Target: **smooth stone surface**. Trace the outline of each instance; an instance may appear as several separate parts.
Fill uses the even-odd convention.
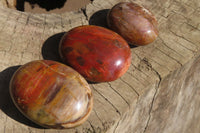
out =
[[[144,45],[146,45],[153,42],[156,38],[158,35],[157,21],[153,14],[147,9],[135,3],[129,2],[123,2],[119,3],[114,6],[113,7],[108,14],[108,26],[113,30],[122,36],[125,40],[129,42],[130,44],[139,46]]]
[[[160,128],[159,132],[169,132],[169,126],[173,126],[175,130],[171,131],[181,133],[199,133],[198,125],[200,125],[198,121],[200,119],[195,112],[198,112],[199,108],[198,104],[194,104],[197,99],[192,98],[193,105],[190,100],[188,105],[192,105],[193,111],[183,109],[187,102],[180,102],[177,107],[186,113],[180,113],[184,115],[184,121],[181,117],[171,117],[171,121],[167,121],[165,118],[170,118],[170,113],[176,108],[177,104],[173,104],[175,108],[168,110],[168,114],[163,113],[163,110],[156,109],[158,116],[156,120],[152,117],[155,110],[153,110],[156,100],[154,96],[165,97],[158,92],[166,93],[170,96],[176,97],[179,102],[181,97],[175,96],[171,88],[163,88],[166,92],[156,90],[153,84],[160,79],[164,80],[167,75],[178,69],[192,59],[195,55],[199,54],[200,45],[200,32],[199,17],[200,13],[198,0],[159,0],[142,0],[134,1],[143,5],[152,11],[155,15],[159,24],[159,37],[151,44],[144,47],[136,47],[131,49],[133,58],[131,65],[126,74],[116,81],[97,84],[91,84],[94,96],[94,109],[89,118],[85,123],[78,127],[65,130],[56,130],[39,128],[32,125],[31,122],[22,118],[13,105],[10,100],[8,92],[10,77],[16,69],[13,70],[13,67],[24,64],[33,60],[43,59],[41,52],[44,42],[52,36],[56,34],[70,29],[76,26],[87,24],[93,14],[97,12],[106,13],[101,11],[105,9],[110,9],[120,0],[95,0],[87,6],[83,16],[82,11],[72,12],[67,12],[63,14],[47,14],[49,15],[23,13],[8,9],[0,8],[0,45],[1,49],[0,53],[1,61],[0,66],[1,70],[0,77],[0,122],[1,124],[0,133],[56,133],[86,133],[90,132],[105,133],[121,133],[126,132],[145,133],[158,131],[157,128]],[[188,92],[183,89],[179,89],[181,96],[187,96]],[[162,120],[159,114],[164,114]],[[97,14],[96,19],[99,20],[99,14]],[[169,98],[166,100],[172,105]],[[55,55],[49,51],[52,55],[48,57],[52,57]],[[86,20],[85,14],[86,14],[89,20]],[[104,25],[105,19],[101,19]],[[177,119],[180,120],[177,127]],[[161,128],[162,124],[167,128]],[[195,116],[191,118],[191,113]],[[191,125],[185,122],[191,122]],[[172,125],[172,121],[176,123]],[[197,94],[196,91],[191,91]],[[188,129],[183,131],[182,129]]]
[[[91,90],[85,79],[81,75],[71,68],[63,64],[54,61],[46,60],[39,60],[30,62],[20,67],[13,76],[10,85],[10,93],[13,100],[18,109],[27,117],[38,124],[45,127],[52,128],[67,128],[76,126],[82,124],[88,117],[92,109],[93,103],[93,98]]]
[[[66,33],[61,41],[60,46],[60,54],[62,58],[65,63],[70,65],[89,81],[98,82],[102,82],[111,81],[115,80],[123,75],[128,69],[130,65],[131,61],[131,53],[129,45],[127,43],[121,36],[114,32],[105,28],[97,26],[85,25],[87,26],[81,26],[74,28]]]

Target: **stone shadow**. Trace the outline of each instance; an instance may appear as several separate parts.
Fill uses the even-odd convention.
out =
[[[108,28],[107,21],[107,15],[109,11],[109,9],[102,9],[104,10],[100,10],[96,12],[91,16],[89,20],[89,24],[92,25],[100,26],[106,28]]]
[[[110,10],[111,9],[104,9],[96,12],[90,17],[89,22],[90,25],[94,25],[103,27],[112,30],[108,27],[107,22],[107,16]],[[129,43],[130,48],[132,48],[139,47],[133,44],[131,44]]]
[[[60,32],[62,33],[58,33],[48,38],[44,43],[42,47],[42,53],[43,59],[47,60],[51,60],[59,62],[63,62],[62,61],[59,54],[59,44],[62,37],[65,33],[66,32]]]
[[[15,72],[20,66],[12,66],[14,67],[10,67],[0,72],[0,108],[6,115],[15,120],[21,123],[31,127],[37,128],[44,129],[44,128],[34,123],[23,115],[16,107],[13,102],[10,96],[9,91],[9,84],[12,77]]]

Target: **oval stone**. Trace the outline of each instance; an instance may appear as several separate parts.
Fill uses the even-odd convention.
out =
[[[107,20],[109,28],[121,35],[127,42],[133,45],[140,46],[146,45],[151,43],[157,38],[158,34],[158,27],[157,29],[158,24],[156,19],[154,15],[147,9],[142,6],[135,3],[129,2],[121,2],[112,7],[112,8],[109,12],[107,18]]]
[[[76,27],[67,32],[63,37],[60,43],[60,47],[59,48],[61,57],[65,63],[71,66],[89,81],[96,82],[106,82],[115,80],[123,75],[128,69],[130,65],[131,61],[131,51],[129,46],[125,40],[121,36],[114,32],[108,29],[102,27],[89,25],[82,26]]]
[[[83,123],[88,117],[92,109],[93,105],[93,98],[91,90],[88,84],[84,78],[77,72],[71,68],[63,64],[54,61],[46,60],[39,60],[30,62],[20,67],[15,73],[12,78],[10,82],[10,94],[17,108],[28,118],[38,124],[45,127],[50,128],[69,128],[77,126]]]

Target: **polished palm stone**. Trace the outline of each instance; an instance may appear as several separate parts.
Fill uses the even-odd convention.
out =
[[[77,72],[71,68],[63,64],[54,61],[46,60],[39,60],[30,62],[20,67],[15,73],[12,78],[10,82],[10,94],[15,104],[20,111],[28,118],[38,124],[45,127],[50,128],[69,128],[77,126],[83,123],[88,117],[92,109],[93,103],[93,98],[91,90],[88,84],[84,78]]]
[[[60,43],[60,47],[59,48],[61,57],[63,60],[63,62],[69,65],[79,72],[80,74],[88,80],[94,82],[104,82],[111,81],[115,80],[123,75],[128,69],[130,65],[131,61],[131,51],[129,46],[125,40],[121,36],[116,33],[112,31],[102,27],[89,25],[76,27],[67,32],[63,37]]]
[[[121,2],[112,7],[108,14],[107,19],[108,24],[109,28],[121,35],[126,41],[132,45],[142,46],[145,45],[152,43],[157,37],[158,35],[158,24],[156,19],[154,15],[149,10],[142,6],[132,2]]]

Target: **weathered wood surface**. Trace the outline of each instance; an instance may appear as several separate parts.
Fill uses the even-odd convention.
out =
[[[40,59],[48,59],[60,61],[57,50],[59,40],[63,33],[76,26],[90,24],[105,26],[105,18],[106,14],[111,7],[120,0],[94,0],[82,10],[57,14],[36,14],[21,12],[6,8],[4,4],[5,0],[1,0],[0,3],[0,95],[0,133],[56,133],[75,133],[91,132],[140,133],[172,133],[199,133],[200,129],[200,113],[199,109],[200,105],[199,75],[200,59],[199,55],[200,43],[200,0],[142,0],[134,1],[144,5],[148,8],[155,14],[159,24],[159,36],[155,42],[149,45],[142,47],[132,47],[132,65],[126,74],[118,80],[111,82],[95,84],[90,84],[94,95],[94,108],[92,113],[87,122],[77,128],[62,130],[44,129],[34,124],[21,115],[14,106],[9,96],[8,90],[9,80],[16,69],[21,65],[30,61]]]

